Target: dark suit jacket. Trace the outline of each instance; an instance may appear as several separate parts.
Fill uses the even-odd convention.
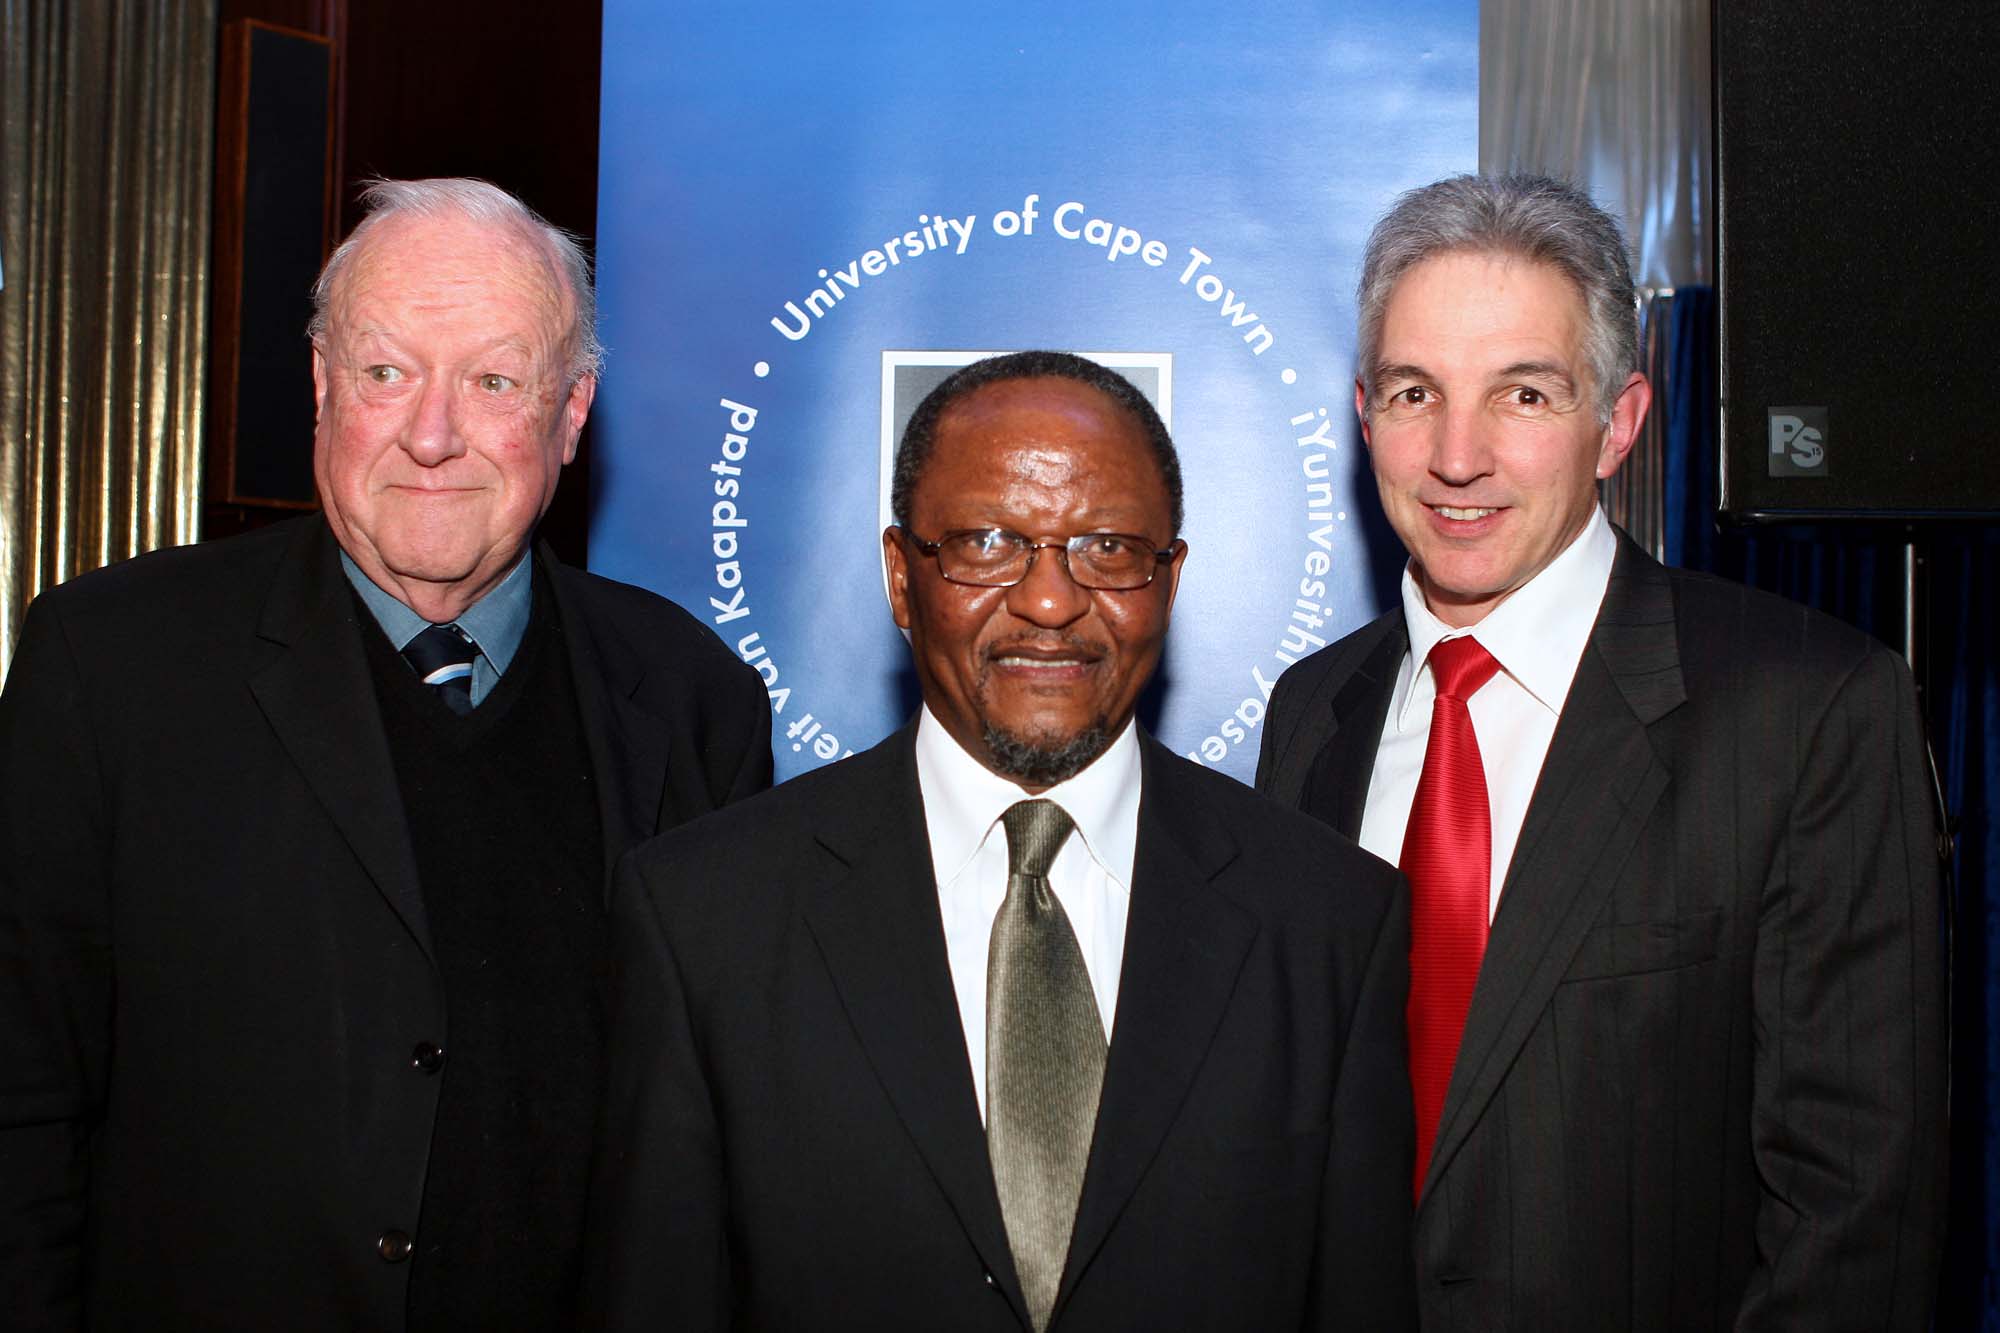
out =
[[[1938,865],[1930,786],[1909,673],[1881,644],[1812,611],[1720,580],[1664,569],[1622,536],[1613,576],[1555,733],[1501,894],[1414,1227],[1425,1329],[1925,1329],[1939,1242],[1944,1135]],[[1358,830],[1381,728],[1406,641],[1400,608],[1289,670],[1272,697],[1258,785],[1280,799],[1327,811],[1339,828]]]
[[[946,952],[909,728],[872,750],[658,839],[627,857],[615,896],[621,986],[592,1231],[603,1323],[617,1329],[1020,1330],[1028,1327],[996,1196]],[[1394,1329],[1408,1326],[1409,1096],[1402,1060],[1407,918],[1399,876],[1340,837],[1146,741],[1133,891],[1099,1119],[1052,1328],[1090,1330]]]
[[[145,556],[54,589],[33,604],[0,708],[0,1293],[10,1327],[91,1327],[266,1329],[402,1328],[408,1266],[378,1256],[380,1234],[416,1228],[440,1082],[412,1064],[416,1042],[452,1043],[396,778],[360,636],[376,631],[340,572],[333,539],[316,516],[239,539]],[[606,863],[644,836],[769,784],[769,709],[760,681],[696,621],[654,595],[564,567],[541,551],[564,628],[601,806]]]

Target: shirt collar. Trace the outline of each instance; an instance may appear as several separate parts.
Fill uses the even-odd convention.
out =
[[[992,772],[965,750],[926,706],[920,717],[916,741],[918,776],[938,884],[950,884],[977,854],[1008,808],[1029,797],[1017,784]],[[1082,771],[1040,795],[1059,804],[1070,817],[1089,854],[1110,879],[1128,893],[1135,854],[1141,779],[1141,757],[1135,726],[1129,721],[1105,752]]]
[[[1617,551],[1617,541],[1601,510],[1594,505],[1585,528],[1553,561],[1473,626],[1461,630],[1446,625],[1432,614],[1407,563],[1400,584],[1410,645],[1395,703],[1399,727],[1414,693],[1410,687],[1432,648],[1442,639],[1472,634],[1526,692],[1550,712],[1559,715],[1602,602]]]
[[[527,552],[501,582],[454,621],[472,638],[497,673],[504,673],[522,642],[532,607],[531,552]],[[392,594],[373,583],[343,549],[340,555],[342,570],[392,644],[399,652],[430,624]]]

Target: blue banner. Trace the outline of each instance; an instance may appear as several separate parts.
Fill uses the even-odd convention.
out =
[[[767,681],[781,778],[875,743],[915,709],[914,679],[883,594],[879,533],[887,521],[888,461],[908,410],[951,367],[986,353],[1044,346],[1083,352],[1122,369],[1160,405],[1183,457],[1189,551],[1166,656],[1141,716],[1169,746],[1247,781],[1254,768],[1265,697],[1285,666],[1373,616],[1402,554],[1380,520],[1352,411],[1353,285],[1366,229],[1398,192],[1476,164],[1477,0],[1250,6],[872,5],[661,6],[614,0],[605,5],[598,263],[608,366],[594,417],[592,568],[659,591],[701,616]]]

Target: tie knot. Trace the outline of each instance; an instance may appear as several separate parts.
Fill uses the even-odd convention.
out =
[[[420,633],[403,648],[402,654],[426,684],[436,686],[460,679],[470,680],[473,662],[480,652],[478,646],[457,625],[431,625]]]
[[[1009,874],[1046,879],[1057,853],[1074,827],[1073,821],[1060,805],[1045,799],[1017,802],[1002,815],[1009,848]]]
[[[1498,661],[1471,635],[1440,641],[1430,651],[1429,660],[1438,696],[1468,701],[1499,669]]]

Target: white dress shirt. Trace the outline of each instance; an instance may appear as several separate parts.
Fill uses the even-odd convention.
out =
[[[988,954],[993,921],[1006,894],[1009,849],[1001,817],[1015,803],[1032,798],[1014,783],[997,775],[967,753],[925,707],[916,736],[916,759],[951,973],[982,1121],[986,1110],[986,998]],[[1140,753],[1135,729],[1129,722],[1107,751],[1080,773],[1041,794],[1062,807],[1077,827],[1063,844],[1050,870],[1050,884],[1076,935],[1108,1041],[1112,1030],[1133,872],[1141,778]]]
[[[1553,733],[1604,595],[1618,544],[1602,512],[1594,509],[1584,532],[1547,566],[1470,629],[1451,629],[1431,614],[1407,565],[1401,587],[1410,647],[1401,664],[1372,771],[1359,841],[1365,849],[1398,865],[1427,744],[1436,689],[1426,658],[1437,641],[1470,634],[1499,662],[1501,669],[1468,703],[1488,789],[1492,843],[1489,913],[1497,910],[1501,890]]]

